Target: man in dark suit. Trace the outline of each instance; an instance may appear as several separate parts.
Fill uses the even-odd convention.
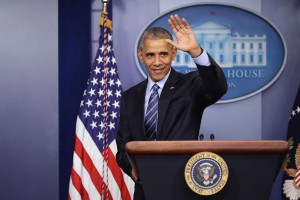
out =
[[[121,113],[119,131],[117,137],[117,144],[118,148],[117,161],[121,168],[136,182],[134,200],[142,200],[144,197],[142,186],[139,182],[138,174],[132,168],[128,160],[125,149],[125,144],[130,141],[159,140],[197,140],[199,132],[202,115],[205,108],[219,100],[227,92],[227,86],[226,79],[222,70],[214,60],[200,47],[188,22],[177,15],[168,18],[168,23],[172,30],[176,38],[176,42],[172,41],[172,36],[169,32],[162,28],[157,27],[146,30],[141,38],[140,49],[137,53],[141,62],[143,62],[148,72],[148,78],[140,83],[124,92],[122,96]],[[187,52],[193,58],[198,70],[187,74],[182,74],[177,72],[171,68],[171,63],[176,57],[177,49]],[[148,108],[153,104],[152,111],[156,109],[158,110],[152,114],[150,129],[147,125],[148,121],[147,117],[149,113]],[[156,100],[152,100],[152,92],[158,90],[156,94]],[[158,103],[152,103],[157,100]]]

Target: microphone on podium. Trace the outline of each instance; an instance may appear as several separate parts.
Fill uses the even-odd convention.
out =
[[[210,139],[212,142],[215,138],[214,134],[212,132],[210,135]]]
[[[202,139],[203,141],[205,137],[204,134],[200,133],[198,136],[198,140],[202,141]],[[216,136],[212,133],[211,133],[209,138],[210,138],[211,141],[214,141],[215,137]]]
[[[198,140],[201,140],[201,142],[204,138],[204,134],[201,133],[200,135],[199,133]]]

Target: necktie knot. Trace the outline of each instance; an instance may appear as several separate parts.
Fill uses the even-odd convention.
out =
[[[160,87],[156,84],[154,84],[152,88],[153,90],[153,92],[158,92],[158,90]]]

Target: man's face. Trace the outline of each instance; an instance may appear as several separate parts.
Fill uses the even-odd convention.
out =
[[[170,70],[172,61],[175,59],[177,50],[178,49],[174,48],[163,39],[145,39],[142,45],[142,49],[137,52],[139,58],[141,62],[143,62],[146,68],[151,79],[155,82],[162,80]]]

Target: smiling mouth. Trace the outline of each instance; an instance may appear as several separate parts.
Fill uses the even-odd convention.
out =
[[[152,69],[153,72],[158,74],[159,73],[163,72],[163,69]]]

